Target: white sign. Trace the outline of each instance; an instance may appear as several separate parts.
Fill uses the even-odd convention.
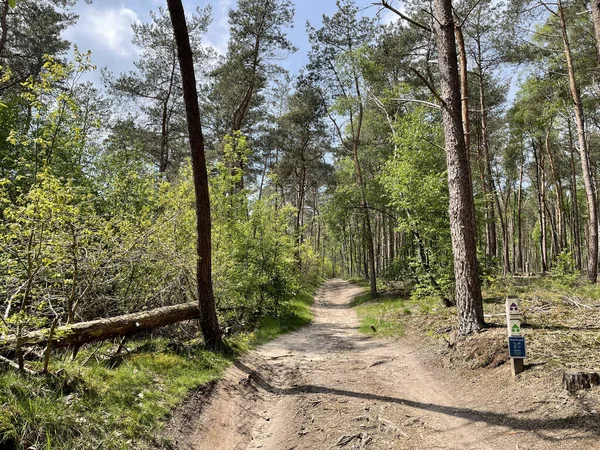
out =
[[[521,321],[522,317],[520,311],[518,299],[515,297],[508,297],[506,301],[506,312],[508,335],[511,336],[517,336],[521,334]]]
[[[516,297],[508,297],[506,300],[506,319],[509,338],[509,355],[511,359],[511,370],[513,377],[520,373],[524,370],[523,359],[525,356],[525,341],[523,337],[521,337],[521,320],[522,318],[518,300]]]
[[[516,336],[521,335],[521,320],[517,319],[510,318],[508,322],[508,330],[509,336]]]
[[[506,303],[506,311],[507,315],[513,316],[516,315],[521,315],[518,299],[514,297],[508,297]]]

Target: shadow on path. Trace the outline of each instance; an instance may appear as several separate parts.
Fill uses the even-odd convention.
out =
[[[555,419],[533,418],[521,418],[502,413],[459,407],[453,407],[421,402],[388,396],[358,392],[341,389],[310,385],[295,386],[290,388],[277,388],[264,379],[259,373],[240,362],[236,362],[235,366],[246,374],[259,387],[270,393],[280,395],[297,395],[303,393],[310,393],[327,394],[404,405],[410,407],[461,418],[474,422],[479,422],[494,426],[498,425],[508,427],[514,430],[534,431],[551,430],[576,430],[589,432],[596,436],[600,436],[600,427],[595,420],[595,426],[591,426],[590,416],[582,415],[574,415],[569,417]],[[541,436],[545,439],[555,440],[547,436]],[[570,439],[562,437],[558,440]]]

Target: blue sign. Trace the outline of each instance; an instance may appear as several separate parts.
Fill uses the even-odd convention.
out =
[[[521,336],[509,336],[509,356],[512,358],[525,358],[526,356],[525,338]]]

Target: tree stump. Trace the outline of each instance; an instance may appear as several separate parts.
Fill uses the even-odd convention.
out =
[[[596,386],[600,385],[600,374],[592,371],[582,371],[568,370],[563,373],[562,383],[564,388],[570,392],[574,393],[579,390],[589,390],[592,386]]]

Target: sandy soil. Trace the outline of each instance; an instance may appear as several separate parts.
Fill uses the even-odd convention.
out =
[[[194,413],[188,405],[184,415],[179,417],[173,437],[177,448],[182,450],[251,449],[279,450],[312,449],[600,449],[599,418],[594,410],[585,410],[577,398],[560,390],[559,383],[550,382],[532,371],[512,380],[507,365],[483,372],[443,369],[435,352],[429,351],[432,344],[413,337],[383,340],[358,333],[358,319],[348,303],[363,290],[342,280],[330,280],[317,292],[314,323],[260,347],[228,370],[224,379],[217,384],[199,412]]]

